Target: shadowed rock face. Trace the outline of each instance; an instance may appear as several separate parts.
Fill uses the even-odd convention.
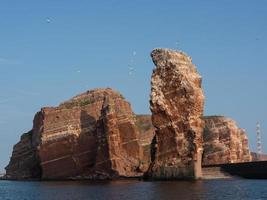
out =
[[[193,179],[201,177],[202,138],[202,132],[204,124],[200,118],[203,113],[204,101],[204,97],[201,85],[201,78],[192,62],[191,58],[181,52],[164,49],[156,49],[150,54],[156,67],[153,71],[151,86],[151,97],[150,106],[152,113],[152,120],[156,130],[153,149],[154,155],[152,155],[153,161],[147,174],[148,177],[155,179],[182,179],[191,178]]]
[[[6,169],[8,177],[17,179],[41,177],[43,179],[84,178],[93,179],[98,179],[115,178],[121,176],[129,177],[142,175],[143,170],[147,169],[141,161],[145,160],[149,162],[143,155],[143,146],[139,143],[140,131],[136,124],[136,116],[132,111],[129,103],[125,100],[121,94],[110,89],[96,89],[77,96],[65,102],[54,108],[43,108],[37,113],[35,117],[32,131],[24,136],[18,144],[14,146],[12,157],[10,162]],[[33,174],[32,168],[38,168],[39,173]],[[24,155],[27,155],[26,160]]]
[[[136,125],[139,130],[140,134],[139,139],[141,146],[143,150],[143,158],[141,161],[143,165],[142,166],[142,170],[146,172],[151,162],[151,143],[153,138],[155,134],[155,130],[153,124],[152,125],[151,115],[137,115]]]
[[[244,130],[237,127],[236,122],[228,118],[220,116],[213,116],[209,117],[204,117],[205,125],[203,134],[204,146],[203,161],[202,165],[210,165],[231,163],[250,162],[252,159],[249,149],[247,136]]]
[[[255,152],[251,152],[252,161],[267,161],[267,155],[265,154],[260,154]]]
[[[36,153],[36,149],[32,141],[33,141],[33,132],[31,131],[27,133],[26,133],[21,136],[20,142],[15,145],[9,165],[6,168],[6,178],[13,179],[36,179],[40,178],[41,174],[41,169],[39,161],[39,159]]]

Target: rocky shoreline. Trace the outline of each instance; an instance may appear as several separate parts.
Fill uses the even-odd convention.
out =
[[[151,93],[150,106],[152,115],[138,115],[134,113],[129,102],[124,98],[122,94],[110,88],[102,88],[89,90],[70,99],[60,104],[56,107],[43,107],[34,117],[32,130],[22,135],[20,141],[14,146],[12,156],[6,170],[6,175],[0,179],[13,180],[104,180],[125,179],[172,180],[194,180],[202,178],[202,167],[206,165],[250,162],[252,158],[249,150],[247,137],[245,131],[239,128],[234,121],[228,118],[217,116],[203,117],[205,96],[201,84],[202,80],[191,58],[182,52],[168,49],[154,49],[151,54],[152,60],[155,65],[151,81]]]

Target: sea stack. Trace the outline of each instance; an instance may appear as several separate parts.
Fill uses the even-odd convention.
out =
[[[202,177],[201,162],[203,149],[202,144],[202,134],[204,123],[202,119],[204,104],[204,95],[201,86],[202,79],[192,62],[191,58],[182,52],[166,49],[154,49],[151,54],[152,59],[156,67],[153,71],[151,83],[151,93],[150,108],[152,112],[152,121],[156,132],[152,147],[152,162],[146,176],[151,179],[197,179]]]

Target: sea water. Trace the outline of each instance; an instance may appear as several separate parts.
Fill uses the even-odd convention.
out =
[[[254,200],[267,199],[267,180],[226,179],[221,180],[184,181],[147,182],[130,180],[112,181],[99,181],[95,182],[79,181],[53,182],[36,182],[0,181],[0,200],[81,200],[145,200],[167,200],[178,199],[185,200],[189,199],[202,200],[221,200],[219,199],[226,200],[244,200],[249,199]]]

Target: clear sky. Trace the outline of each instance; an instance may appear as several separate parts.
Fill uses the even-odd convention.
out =
[[[112,87],[121,92],[132,104],[135,113],[150,113],[149,106],[150,79],[153,67],[150,57],[150,53],[154,47],[162,47],[182,50],[192,57],[194,62],[203,78],[203,86],[206,97],[205,115],[224,115],[235,119],[240,127],[245,128],[249,136],[251,149],[255,151],[255,128],[257,120],[261,122],[265,153],[267,150],[267,51],[267,1],[263,0],[254,1],[250,0],[166,0],[162,1],[156,0],[110,0],[106,1],[94,0],[48,0],[44,1],[30,0],[0,0],[0,172],[7,164],[12,151],[12,146],[18,141],[21,134],[31,129],[33,116],[42,106],[56,106],[61,102],[81,92],[98,87]]]

